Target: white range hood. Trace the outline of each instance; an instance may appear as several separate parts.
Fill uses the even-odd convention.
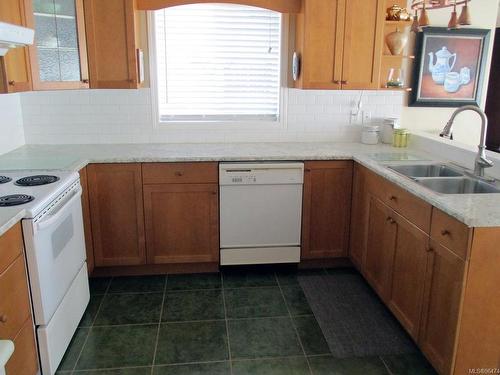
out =
[[[18,47],[22,47],[33,44],[34,34],[34,30],[27,28],[7,23],[0,22],[0,56],[5,56],[9,49]]]

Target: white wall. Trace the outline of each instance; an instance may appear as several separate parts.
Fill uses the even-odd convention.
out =
[[[402,113],[402,125],[413,130],[418,130],[437,134],[444,126],[453,112],[454,108],[436,108],[404,107]],[[499,0],[472,0],[469,4],[472,20],[471,28],[482,28],[491,29],[492,31],[488,48],[488,61],[487,72],[489,72],[494,38],[494,31],[497,23],[497,19]],[[463,113],[456,119],[454,137],[462,143],[478,145],[480,131],[479,126],[480,122],[474,113]],[[451,13],[450,8],[429,11],[429,14],[432,26],[447,26]],[[482,106],[484,109],[488,84],[487,80],[483,86]],[[461,12],[461,7],[456,11]]]
[[[139,90],[96,90],[37,92],[23,93],[21,99],[26,139],[27,144],[88,143],[121,143],[208,142],[335,141],[346,142],[359,140],[360,126],[349,125],[349,114],[360,96],[360,91],[320,91],[288,89],[288,107],[286,128],[274,130],[237,130],[229,128],[222,130],[184,129],[168,129],[167,125],[160,129],[154,128],[151,106],[150,89]],[[404,97],[400,92],[378,91],[364,91],[364,110],[371,112],[373,119],[389,116],[399,117]]]
[[[23,121],[21,109],[21,102],[19,94],[2,94],[0,97],[0,154],[3,154],[25,144],[25,139],[23,127]]]

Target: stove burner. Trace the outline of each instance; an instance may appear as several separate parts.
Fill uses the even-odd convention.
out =
[[[49,184],[55,182],[59,180],[59,177],[55,176],[47,175],[35,175],[33,176],[29,176],[18,179],[15,183],[16,185],[21,186],[36,186]]]
[[[0,176],[0,184],[2,184],[10,182],[12,179],[10,177],[4,176]]]
[[[14,195],[9,195],[0,197],[0,207],[6,207],[19,205],[27,203],[32,201],[35,198],[33,196],[22,194],[16,194]]]

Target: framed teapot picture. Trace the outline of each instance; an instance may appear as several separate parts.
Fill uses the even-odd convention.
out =
[[[467,29],[449,30],[445,28],[424,28],[417,38],[414,75],[412,89],[408,106],[433,107],[457,107],[465,105],[480,105],[485,75],[487,52],[490,30],[486,29]]]

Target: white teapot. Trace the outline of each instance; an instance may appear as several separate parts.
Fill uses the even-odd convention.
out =
[[[450,53],[447,48],[443,46],[442,49],[435,53],[436,59],[434,63],[434,53],[432,52],[429,53],[429,70],[432,74],[432,77],[435,83],[440,85],[444,84],[445,78],[447,73],[451,72],[456,62],[457,57],[457,53]],[[450,61],[453,57],[453,61],[450,65]]]

